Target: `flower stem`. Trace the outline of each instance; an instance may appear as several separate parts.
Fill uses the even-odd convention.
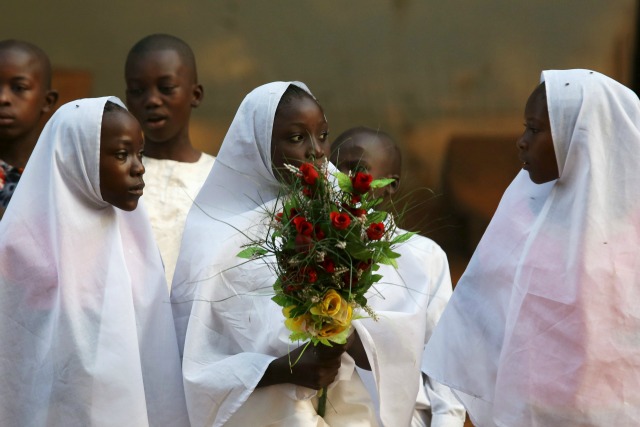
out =
[[[327,387],[323,387],[318,394],[319,398],[318,403],[317,414],[322,417],[324,417],[326,411],[327,393]]]

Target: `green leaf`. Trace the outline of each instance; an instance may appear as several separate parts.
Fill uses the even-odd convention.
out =
[[[290,300],[289,298],[283,295],[279,294],[277,294],[270,299],[280,306],[285,307],[291,305]]]
[[[405,242],[408,240],[417,233],[413,232],[406,232],[406,233],[399,235],[395,236],[391,241],[390,243],[392,244],[396,244]]]
[[[267,250],[261,247],[255,246],[251,246],[244,249],[237,254],[237,258],[238,257],[246,259],[256,258],[257,257],[266,255],[268,252]]]
[[[371,277],[371,283],[375,283],[382,279],[383,277],[382,275],[378,274],[372,274]]]
[[[345,192],[351,193],[353,192],[353,188],[351,180],[348,175],[338,171],[334,173],[334,175],[338,182],[338,184],[341,190]]]
[[[372,181],[370,186],[375,189],[376,188],[381,188],[386,186],[394,182],[395,180],[396,179],[388,178],[384,178],[380,179],[377,179]]]
[[[393,258],[386,257],[382,257],[379,261],[379,263],[383,264],[390,265],[397,269],[398,267],[397,261]]]
[[[367,216],[367,224],[378,223],[382,222],[385,220],[387,216],[387,212],[383,211],[377,211],[373,212]]]

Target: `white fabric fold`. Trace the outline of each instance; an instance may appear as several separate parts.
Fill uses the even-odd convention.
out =
[[[116,97],[75,100],[61,107],[46,125],[25,170],[10,206],[0,223],[0,376],[0,426],[57,426],[72,427],[125,425],[148,426],[188,426],[180,370],[180,362],[166,284],[160,258],[142,201],[134,212],[124,212],[101,200],[99,179],[100,133],[104,105],[108,101],[124,106]]]

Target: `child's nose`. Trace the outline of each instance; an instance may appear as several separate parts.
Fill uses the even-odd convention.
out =
[[[137,158],[136,158],[133,163],[131,168],[131,172],[132,176],[141,176],[145,173],[145,169],[141,159]]]
[[[10,92],[9,88],[2,86],[0,86],[0,104],[5,105],[11,104],[10,103]]]
[[[527,149],[526,148],[526,143],[524,139],[524,135],[523,133],[516,141],[516,147],[521,150]]]
[[[150,90],[147,94],[145,101],[145,107],[150,108],[156,107],[160,105],[162,103],[160,95],[158,91],[156,90]]]
[[[312,156],[317,159],[323,157],[325,153],[324,152],[322,145],[320,141],[313,137],[310,138],[311,143],[310,152],[310,157]]]

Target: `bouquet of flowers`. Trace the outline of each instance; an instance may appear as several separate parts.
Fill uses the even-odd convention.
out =
[[[350,332],[354,311],[360,310],[377,320],[375,313],[367,304],[366,292],[383,277],[376,273],[381,263],[397,267],[396,259],[400,255],[393,251],[394,246],[409,239],[413,233],[397,234],[392,216],[376,208],[383,199],[373,197],[370,190],[391,184],[392,179],[373,180],[371,175],[361,172],[349,175],[336,171],[329,177],[326,163],[320,168],[311,163],[304,163],[298,168],[286,165],[293,177],[285,186],[276,211],[270,213],[271,219],[268,232],[264,240],[250,242],[237,256],[244,258],[257,258],[271,256],[276,260],[273,264],[277,279],[273,286],[275,293],[272,300],[282,307],[285,325],[291,332],[290,337],[292,341],[302,340],[314,345],[345,344]],[[326,390],[322,390],[317,414],[323,416],[326,402]]]

